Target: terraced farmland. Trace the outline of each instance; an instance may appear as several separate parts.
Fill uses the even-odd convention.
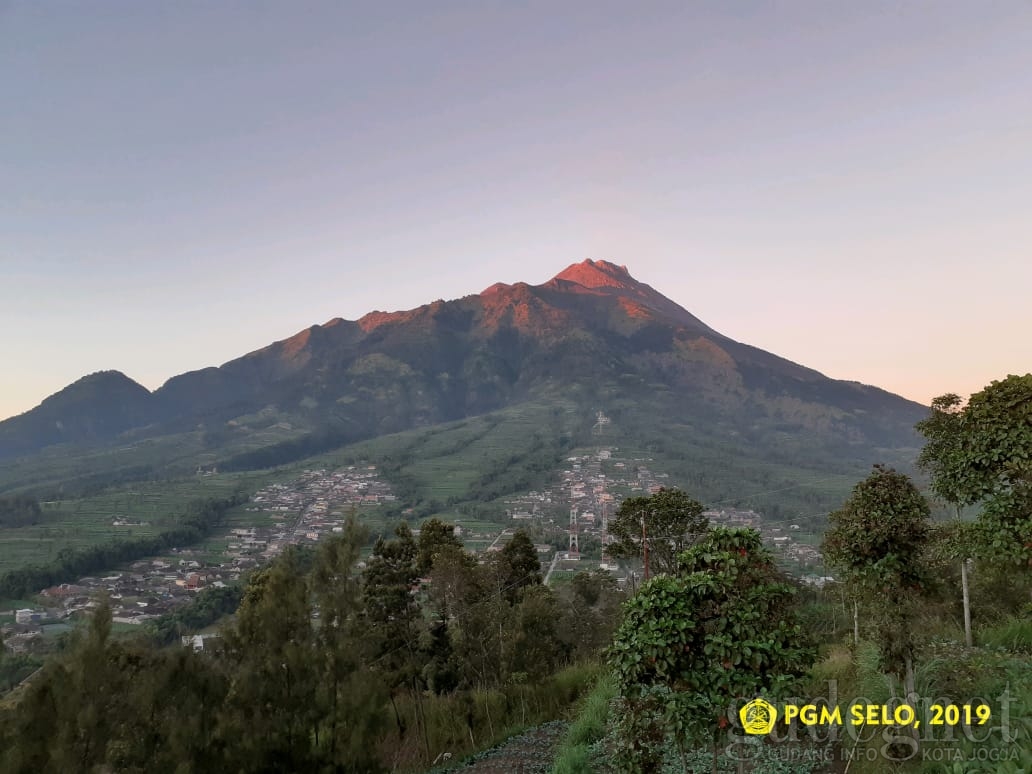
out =
[[[145,537],[162,531],[171,525],[173,519],[184,511],[190,502],[199,498],[227,496],[241,486],[248,488],[263,480],[262,476],[227,475],[223,476],[197,476],[177,481],[142,483],[84,498],[44,502],[42,523],[32,526],[0,530],[0,572],[52,560],[64,548],[76,549],[116,539]]]

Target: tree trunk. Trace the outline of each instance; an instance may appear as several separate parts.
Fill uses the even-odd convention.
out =
[[[854,645],[859,645],[859,620],[858,601],[854,599],[853,612]]]
[[[965,643],[968,648],[973,647],[973,641],[971,625],[971,617],[969,587],[968,570],[970,559],[963,559],[961,567],[962,590],[963,598],[963,608],[965,635]]]
[[[968,575],[968,570],[970,561],[966,556],[962,558],[961,573],[964,624],[965,628],[965,643],[968,648],[973,647],[973,641],[971,629],[970,606]],[[962,521],[961,512],[961,508],[959,504],[955,504],[957,522]]]

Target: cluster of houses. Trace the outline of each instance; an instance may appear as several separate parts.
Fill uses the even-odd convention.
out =
[[[551,569],[569,570],[578,567],[581,561],[580,540],[587,538],[597,539],[604,547],[613,540],[606,530],[607,519],[614,515],[621,499],[618,491],[632,496],[655,493],[664,485],[667,474],[656,474],[647,467],[650,458],[622,458],[614,456],[617,447],[599,448],[594,454],[569,457],[556,485],[544,492],[531,492],[508,502],[512,507],[507,514],[513,521],[535,521],[551,524],[556,532],[568,535],[568,550],[558,553]],[[618,566],[602,555],[600,569],[618,571]],[[622,581],[622,573],[616,577]]]
[[[133,563],[128,570],[101,577],[82,577],[75,584],[67,583],[44,589],[38,595],[40,604],[36,607],[16,610],[13,623],[3,626],[2,632],[5,644],[11,651],[22,652],[43,648],[43,634],[50,628],[61,628],[60,624],[69,624],[88,614],[100,604],[100,598],[105,597],[111,606],[113,623],[139,625],[165,614],[188,601],[193,593],[210,585],[221,586],[239,579],[242,568],[234,566],[207,567],[189,557],[176,560],[156,559]]]
[[[790,524],[787,529],[780,526],[770,526],[765,524],[761,515],[753,510],[742,510],[729,508],[707,510],[704,513],[714,525],[734,527],[748,527],[758,530],[766,543],[776,550],[778,556],[803,566],[820,563],[823,557],[818,550],[812,546],[798,541],[794,535],[800,531],[800,525]]]
[[[283,514],[284,520],[275,524],[274,530],[234,531],[234,537],[239,538],[236,550],[259,549],[263,558],[267,559],[278,555],[287,545],[317,542],[328,534],[342,531],[347,512],[356,508],[394,502],[396,498],[389,486],[378,474],[375,465],[351,466],[334,471],[320,470],[305,470],[299,478],[289,484],[274,484],[259,491],[251,499],[252,506],[247,510]]]
[[[83,577],[73,584],[62,584],[39,592],[40,606],[15,611],[14,620],[0,631],[9,650],[26,651],[41,647],[44,629],[69,622],[97,607],[101,596],[108,598],[115,623],[139,625],[169,612],[188,601],[193,594],[209,586],[222,586],[239,580],[242,574],[278,555],[287,545],[317,541],[327,534],[341,530],[345,512],[352,507],[390,502],[396,499],[373,466],[350,467],[336,471],[306,470],[290,484],[275,484],[257,492],[246,510],[250,512],[268,512],[281,519],[270,526],[231,528],[227,550],[214,561],[193,549],[173,549],[172,556],[135,562],[126,570],[99,577]]]
[[[665,486],[670,486],[668,474],[655,472],[648,467],[652,458],[622,458],[615,455],[616,447],[600,448],[595,454],[570,457],[557,485],[543,492],[531,492],[509,501],[508,517],[514,521],[551,523],[557,531],[573,532],[575,523],[578,541],[587,535],[600,540],[605,545],[609,539],[604,530],[604,515],[612,517],[619,505],[621,492],[631,496],[653,495]],[[705,514],[713,525],[755,528],[784,562],[792,562],[803,568],[820,564],[822,557],[816,548],[798,540],[799,525],[773,526],[765,524],[761,514],[748,509],[722,508],[706,510]],[[575,561],[580,558],[572,540],[569,550],[559,558],[564,561]],[[602,569],[617,569],[611,562]]]
[[[612,456],[617,447],[601,448],[595,454],[569,457],[556,485],[543,492],[533,491],[510,500],[507,516],[515,521],[551,518],[553,521],[565,523],[571,507],[576,507],[587,530],[597,523],[601,528],[601,514],[604,507],[611,516],[619,501],[613,490],[626,491],[632,495],[653,494],[667,484],[668,474],[651,472],[645,464],[651,458],[624,459]],[[609,473],[603,472],[603,464]]]

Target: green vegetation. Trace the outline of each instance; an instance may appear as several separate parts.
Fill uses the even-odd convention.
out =
[[[40,658],[30,655],[11,655],[4,652],[2,641],[0,639],[0,697],[42,666],[43,662]]]
[[[595,771],[592,747],[602,741],[606,735],[611,703],[617,694],[616,684],[610,675],[604,675],[598,682],[579,707],[579,713],[558,748],[552,774],[591,774]]]
[[[683,553],[673,573],[650,580],[628,604],[610,654],[620,695],[599,734],[600,706],[583,708],[583,727],[594,729],[583,744],[563,746],[555,768],[564,771],[811,773],[848,770],[874,774],[976,774],[983,772],[1023,774],[1032,768],[1032,605],[1032,573],[1023,553],[1031,510],[1023,505],[1031,438],[1032,379],[1011,377],[974,397],[966,410],[949,400],[936,403],[931,420],[920,427],[931,440],[921,460],[934,478],[934,490],[946,503],[982,506],[971,528],[931,524],[929,505],[905,475],[882,465],[855,486],[851,497],[832,515],[824,543],[826,557],[845,582],[784,597],[779,610],[746,617],[755,635],[742,628],[732,593],[705,594],[723,579],[768,604],[779,598],[763,590],[775,578],[741,571],[756,546],[743,551],[706,549],[707,540]],[[847,724],[829,739],[830,727],[778,726],[766,741],[743,736],[735,710],[754,695],[789,701],[784,689],[738,685],[720,668],[747,663],[759,643],[784,657],[792,648],[775,648],[783,627],[794,614],[820,647],[820,658],[804,674],[802,658],[782,673],[782,680],[796,678],[794,705],[825,697],[846,712],[853,703],[894,705],[909,698],[925,722],[920,728],[897,722],[865,730]],[[985,726],[931,725],[928,704],[985,706],[992,720]],[[965,644],[963,610],[971,611],[974,647]],[[966,577],[963,601],[955,592],[960,572]],[[734,680],[749,681],[750,669],[737,668]],[[720,635],[738,621],[739,633],[731,639]],[[776,667],[755,679],[778,680]],[[984,438],[1006,432],[1007,439],[988,441]],[[708,571],[685,583],[695,569]],[[715,530],[717,542],[731,539]]]
[[[943,499],[958,506],[979,504],[982,509],[968,549],[994,561],[1020,567],[1032,566],[1032,374],[996,381],[972,396],[962,409],[958,395],[945,395],[936,399],[931,416],[918,426],[930,441],[920,457],[923,465],[933,473],[933,489]]]
[[[236,611],[242,598],[243,592],[239,585],[225,587],[210,587],[202,590],[186,605],[149,623],[148,630],[159,644],[172,644],[183,634],[198,632]]]
[[[928,569],[923,555],[928,538],[930,508],[922,495],[907,477],[877,464],[873,473],[854,488],[853,495],[843,508],[830,515],[831,528],[825,535],[823,551],[829,566],[839,571],[843,580],[873,618],[883,668],[905,682],[907,696],[914,692],[913,664],[916,646],[912,621],[930,581]],[[892,599],[892,605],[884,604],[888,594]]]
[[[37,524],[42,516],[42,510],[38,501],[34,498],[23,496],[15,496],[11,497],[0,497],[0,528],[24,526]]]
[[[239,492],[250,492],[264,484],[266,478],[259,475],[193,476],[172,481],[143,483],[113,488],[87,497],[43,502],[41,523],[35,525],[0,530],[0,572],[51,564],[63,550],[79,551],[112,542],[153,537],[175,526],[192,503],[200,499],[225,499]],[[226,527],[240,526],[233,521],[242,515],[234,511],[226,515]],[[262,514],[247,514],[249,520],[253,521]]]
[[[626,606],[624,618],[610,651],[610,659],[621,695],[616,716],[616,761],[624,768],[649,772],[661,769],[666,741],[671,739],[683,761],[692,749],[711,747],[715,772],[721,738],[729,723],[730,707],[736,700],[761,695],[774,699],[784,697],[811,665],[816,654],[795,619],[792,603],[792,588],[778,572],[755,531],[718,528],[709,532],[699,543],[681,554],[677,573],[649,580]]]
[[[371,528],[378,532],[403,516],[413,522],[435,515],[461,521],[502,519],[509,494],[550,485],[565,456],[601,442],[620,447],[623,455],[647,459],[706,504],[757,508],[773,521],[791,521],[819,533],[820,517],[842,499],[865,466],[859,447],[828,447],[827,443],[779,442],[772,447],[741,431],[736,421],[709,407],[699,407],[666,390],[655,394],[639,386],[605,378],[569,389],[548,388],[520,402],[481,415],[398,432],[387,432],[359,442],[273,409],[235,417],[218,432],[213,421],[200,428],[147,438],[127,438],[123,444],[89,449],[54,446],[31,457],[0,460],[0,493],[29,495],[43,501],[43,517],[39,524],[0,531],[0,571],[51,561],[58,551],[120,538],[133,538],[159,531],[158,519],[172,517],[185,502],[200,496],[223,496],[222,485],[252,491],[274,476],[283,481],[302,468],[354,464],[367,461],[378,466],[399,499]],[[600,406],[614,419],[600,439],[592,436],[593,415]],[[887,461],[900,465],[914,452],[898,448]],[[146,523],[139,526],[113,526],[119,515]],[[193,476],[198,466],[222,470],[218,476]],[[290,454],[266,454],[268,448],[289,448]],[[320,433],[318,444],[302,440],[311,432]]]
[[[234,589],[204,591],[191,606],[156,622],[149,637],[113,639],[109,610],[102,609],[18,696],[16,705],[0,710],[0,769],[40,772],[109,768],[121,771],[190,770],[279,771],[420,771],[445,751],[458,756],[495,741],[516,729],[558,716],[592,684],[599,670],[590,660],[604,641],[586,636],[577,623],[578,610],[566,606],[544,585],[532,543],[521,532],[483,565],[464,552],[447,524],[436,523],[416,540],[403,523],[391,538],[378,540],[360,573],[357,566],[366,538],[356,520],[350,519],[342,535],[322,542],[314,552],[291,549],[249,579],[234,619],[212,650],[197,655],[188,649],[157,647],[177,635],[180,626],[193,629],[230,608],[236,600]],[[604,636],[615,624],[619,594],[599,577],[586,576],[574,588]],[[420,569],[429,573],[430,585],[413,595]]]

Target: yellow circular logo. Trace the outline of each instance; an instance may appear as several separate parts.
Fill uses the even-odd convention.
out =
[[[739,714],[742,725],[746,733],[752,735],[767,735],[772,731],[777,718],[777,708],[764,700],[758,697],[741,707]]]

